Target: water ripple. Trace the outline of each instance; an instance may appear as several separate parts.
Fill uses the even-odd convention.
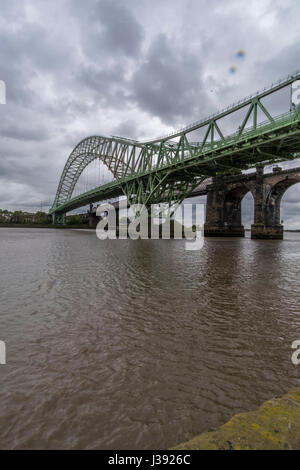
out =
[[[268,243],[248,240],[206,240],[203,251],[186,253],[183,241],[98,241],[93,233],[52,230],[0,229],[1,282],[0,301],[0,337],[7,343],[8,365],[0,368],[1,383],[0,396],[0,447],[6,449],[62,448],[107,449],[163,449],[190,438],[200,432],[222,424],[235,413],[252,409],[268,398],[299,384],[299,371],[290,361],[292,340],[300,338],[300,288],[299,273],[300,235],[289,234],[284,242]]]

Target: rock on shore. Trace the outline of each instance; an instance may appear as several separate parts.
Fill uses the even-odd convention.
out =
[[[272,399],[264,403],[256,410],[251,412],[239,414],[233,417],[225,424],[215,431],[205,432],[199,435],[187,442],[174,447],[174,449],[183,450],[279,450],[300,450],[300,388],[292,390],[282,397]]]

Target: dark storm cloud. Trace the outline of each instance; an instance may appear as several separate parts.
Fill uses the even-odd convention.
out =
[[[147,54],[144,59],[143,63],[134,75],[132,80],[133,90],[139,107],[147,111],[151,114],[159,117],[168,123],[178,122],[178,118],[184,117],[188,119],[197,112],[201,112],[201,107],[205,108],[208,100],[204,90],[201,73],[201,65],[198,58],[183,50],[179,51],[172,47],[171,43],[164,34],[160,34],[152,43]]]
[[[124,68],[120,64],[116,64],[112,67],[103,69],[100,69],[94,66],[85,66],[80,70],[78,74],[78,79],[82,80],[82,84],[95,90],[96,92],[105,94],[106,90],[116,85],[120,85],[124,80]]]
[[[96,17],[99,18],[102,27],[99,39],[104,42],[100,45],[113,54],[124,54],[130,57],[137,57],[140,51],[142,42],[144,35],[143,29],[131,12],[123,2],[112,0],[101,0],[96,4],[95,13]]]
[[[81,36],[81,45],[86,56],[101,60],[105,56],[109,56],[113,60],[125,57],[130,58],[137,58],[140,52],[144,36],[144,30],[128,6],[128,4],[119,0],[105,0],[82,2],[81,0],[76,2],[75,16],[78,13],[80,22],[78,26]],[[74,4],[71,0],[70,5],[74,15]]]
[[[38,76],[46,75],[51,76],[59,82],[62,77],[64,81],[69,80],[66,72],[72,68],[72,55],[64,38],[64,34],[51,32],[45,25],[30,24],[26,23],[21,24],[16,28],[3,29],[0,33],[0,42],[2,46],[0,50],[1,77],[7,84],[7,92],[8,104],[13,102],[26,106],[34,106],[36,102],[41,101],[44,97],[40,96],[33,88],[30,88],[30,82]]]
[[[131,107],[132,103],[132,97],[128,93],[128,83],[125,74],[125,68],[118,63],[116,63],[109,67],[102,69],[96,66],[86,65],[82,65],[77,76],[78,81],[81,82],[81,86],[80,93],[84,90],[89,90],[93,95],[95,100],[104,108],[115,108],[120,109],[125,106]]]
[[[11,115],[7,116],[4,122],[1,126],[1,137],[19,140],[20,141],[44,141],[49,139],[49,130],[45,126],[41,126],[37,120],[35,123],[35,119],[25,124],[24,121],[27,118],[23,115],[24,120],[20,119],[16,122]],[[21,118],[21,111],[18,117]]]

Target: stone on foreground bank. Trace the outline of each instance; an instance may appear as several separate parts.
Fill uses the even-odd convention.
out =
[[[183,450],[273,450],[287,449],[296,450],[300,449],[300,388],[292,390],[281,398],[275,398],[266,402],[256,410],[251,412],[236,415],[225,424],[215,431],[205,432],[199,435],[187,442],[174,447],[174,449]]]

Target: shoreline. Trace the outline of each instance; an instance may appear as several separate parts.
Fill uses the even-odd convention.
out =
[[[95,230],[95,227],[90,227],[87,225],[55,225],[51,224],[47,225],[39,224],[0,224],[0,228],[29,228],[50,229],[78,229],[91,230]]]
[[[48,229],[77,229],[92,230],[96,230],[96,225],[95,227],[91,227],[86,224],[82,225],[55,225],[51,224],[47,225],[43,224],[0,224],[0,228],[33,228]],[[298,230],[292,230],[286,229],[288,230],[284,230],[284,233],[300,233],[300,229]],[[246,232],[250,231],[250,229],[245,229]]]

